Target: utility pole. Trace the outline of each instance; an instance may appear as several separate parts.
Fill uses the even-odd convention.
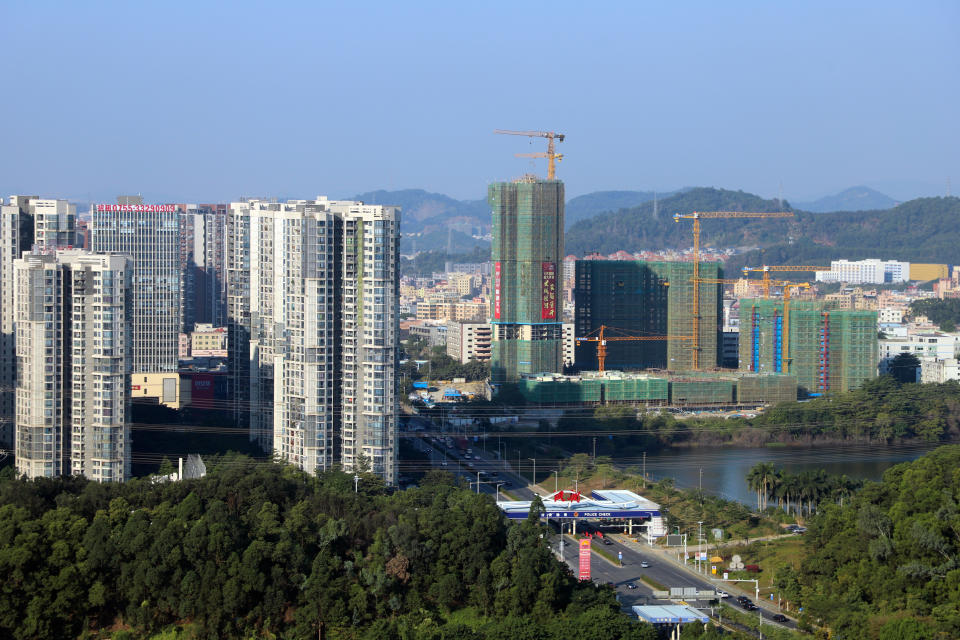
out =
[[[644,491],[646,488],[646,479],[647,475],[646,470],[646,453],[644,450],[643,455],[643,468],[642,472],[643,476],[643,485]]]
[[[593,459],[594,465],[596,462],[596,437],[593,437]]]
[[[701,466],[699,469],[699,491],[698,489],[700,503],[702,507],[703,502],[702,487],[702,480],[703,470]]]
[[[554,470],[555,478],[555,493],[559,492],[558,491],[558,470]]]
[[[533,458],[527,458],[533,461],[533,477],[531,483],[531,484],[535,485],[536,483],[536,461],[535,457]]]
[[[480,473],[481,473],[478,469],[477,474],[477,493],[479,496],[480,490]]]

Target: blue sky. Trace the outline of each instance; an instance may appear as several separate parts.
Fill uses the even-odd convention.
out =
[[[557,130],[567,134],[559,172],[570,196],[603,189],[671,189],[683,186],[719,186],[775,196],[781,182],[787,199],[809,199],[865,183],[899,199],[945,193],[948,177],[960,193],[960,3],[955,1],[877,2],[390,2],[7,2],[0,5],[0,76],[3,80],[0,194],[30,193],[83,200],[111,200],[116,193],[142,192],[149,201],[226,201],[244,195],[288,197],[345,196],[372,189],[424,188],[462,198],[482,198],[488,181],[513,178],[532,168],[513,153],[543,150],[543,142],[492,134],[493,128]]]

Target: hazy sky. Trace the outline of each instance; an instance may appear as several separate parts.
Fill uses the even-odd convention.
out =
[[[717,186],[776,196],[780,182],[788,200],[816,197],[864,183],[898,198],[944,194],[949,177],[960,193],[960,1],[754,2],[262,2],[4,2],[0,6],[0,74],[4,95],[0,103],[0,194],[24,193],[110,201],[116,194],[142,192],[148,201],[222,202],[243,195],[344,197],[372,189],[424,188],[462,198],[482,198],[488,181],[513,178],[531,169],[530,161],[514,158],[513,153],[545,150],[544,141],[491,134],[494,128],[556,130],[568,135],[559,172],[570,196],[603,189],[671,189],[683,186]]]

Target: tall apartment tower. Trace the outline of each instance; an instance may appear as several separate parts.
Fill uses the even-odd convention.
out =
[[[186,332],[192,331],[195,324],[204,323],[222,326],[226,323],[225,253],[227,205],[190,204],[177,206],[181,209],[179,258],[182,277],[181,313],[181,331]]]
[[[0,447],[13,447],[14,393],[16,362],[14,340],[14,261],[33,248],[44,249],[53,249],[74,244],[75,207],[64,200],[42,199],[37,196],[15,196],[10,197],[8,203],[0,205]]]
[[[397,402],[395,382],[399,290],[398,262],[399,208],[320,198],[285,202],[250,201],[231,204],[227,222],[227,270],[231,365],[241,416],[246,402],[251,441],[308,471],[323,470],[338,462],[350,471],[361,466],[361,455],[373,472],[394,483],[396,476],[396,436]]]
[[[128,369],[130,362],[130,266],[127,258],[117,255],[95,255],[77,249],[29,254],[15,261],[15,292],[16,354],[19,374],[16,384],[16,471],[30,478],[80,474],[96,481],[124,481],[130,474],[129,400]]]
[[[92,212],[91,239],[92,250],[97,253],[120,253],[132,259],[132,296],[133,314],[132,337],[132,372],[138,384],[141,375],[155,385],[153,374],[163,380],[162,394],[158,387],[155,397],[162,402],[174,404],[177,400],[176,377],[162,374],[176,374],[178,366],[178,348],[181,314],[181,275],[179,265],[179,212],[175,205],[123,204],[96,204]]]
[[[493,383],[505,383],[517,381],[522,373],[562,372],[562,312],[557,282],[563,259],[564,187],[561,181],[540,179],[529,176],[514,182],[492,183],[488,190],[488,202],[492,209],[493,302],[490,314],[493,332],[491,373]]]

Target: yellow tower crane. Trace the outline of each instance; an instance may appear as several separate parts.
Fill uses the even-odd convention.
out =
[[[699,329],[700,325],[699,302],[699,286],[700,240],[700,219],[737,218],[780,218],[793,217],[793,212],[746,212],[724,211],[712,211],[708,212],[694,212],[687,214],[674,214],[674,219],[676,223],[683,219],[693,219],[694,256],[693,263],[693,343],[692,347],[693,369],[699,369]]]
[[[548,139],[548,148],[546,152],[530,153],[521,153],[515,154],[516,157],[537,158],[548,158],[548,180],[556,180],[556,162],[563,160],[563,154],[555,153],[555,142],[563,142],[565,138],[565,134],[553,132],[535,131],[522,131],[502,130],[498,129],[493,132],[497,134],[518,135],[532,137],[542,137]]]
[[[783,265],[771,266],[765,265],[761,267],[742,267],[745,278],[751,272],[763,272],[763,285],[764,299],[769,299],[770,288],[772,283],[770,277],[770,272],[806,272],[829,271],[831,267],[815,266],[797,266]]]
[[[602,324],[599,328],[589,333],[585,336],[576,338],[577,347],[582,342],[597,342],[597,348],[598,371],[602,372],[605,371],[605,361],[607,354],[607,343],[618,341],[645,341],[678,340],[688,340],[693,336],[610,336],[605,333],[608,331],[624,331],[614,327],[610,327]]]

